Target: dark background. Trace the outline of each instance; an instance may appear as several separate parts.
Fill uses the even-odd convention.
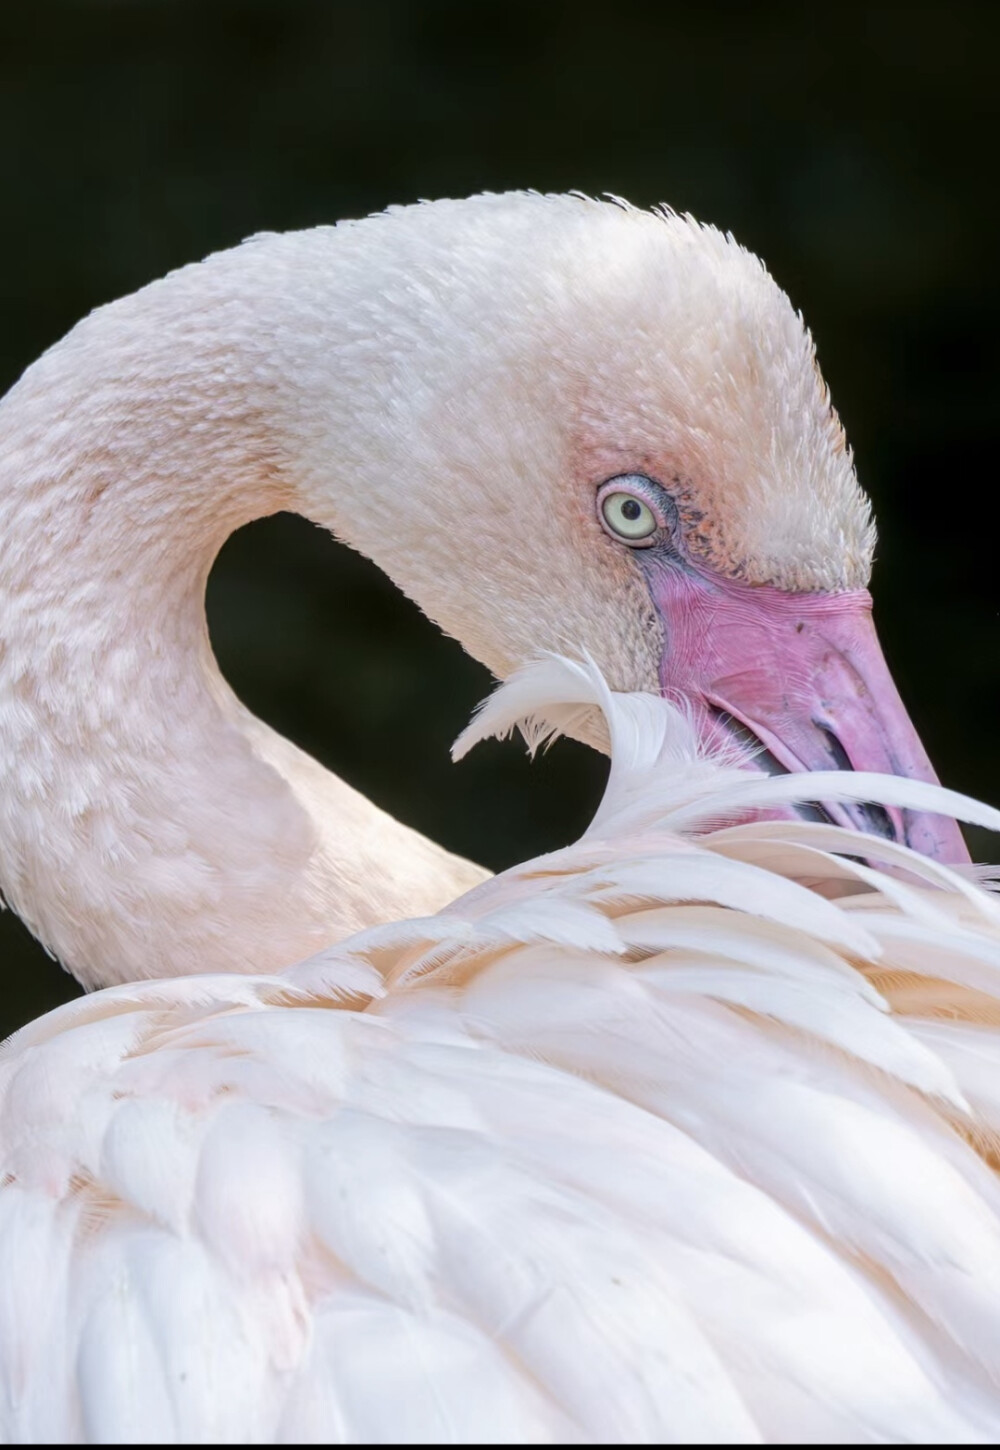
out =
[[[1000,758],[994,746],[1000,629],[995,536],[979,509],[993,487],[998,313],[995,249],[997,39],[991,8],[951,5],[666,4],[424,0],[278,0],[5,0],[0,7],[0,388],[90,308],[256,230],[304,227],[419,198],[515,187],[619,193],[642,205],[664,200],[725,227],[763,256],[808,320],[880,520],[882,541],[874,589],[885,650],[919,729],[946,783],[1000,802]],[[570,744],[530,767],[513,746],[489,746],[460,768],[449,765],[446,747],[488,685],[486,674],[434,631],[374,570],[302,522],[282,517],[246,529],[225,548],[210,585],[209,618],[223,669],[251,707],[406,821],[494,868],[574,836],[600,792],[602,763]],[[72,984],[7,913],[0,921],[0,1033],[71,994]]]

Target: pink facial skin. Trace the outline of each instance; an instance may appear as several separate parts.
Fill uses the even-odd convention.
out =
[[[792,771],[852,768],[935,782],[937,777],[903,705],[884,660],[871,617],[872,600],[867,591],[826,594],[790,594],[769,586],[751,586],[704,573],[688,564],[658,557],[649,549],[640,560],[666,635],[660,683],[665,696],[684,696],[700,714],[706,740],[727,731],[726,715],[750,730],[783,768]],[[829,803],[823,809],[839,824],[893,837],[932,858],[949,863],[968,862],[970,856],[956,822],[944,817],[877,807]]]

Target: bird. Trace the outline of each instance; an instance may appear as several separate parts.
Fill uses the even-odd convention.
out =
[[[210,970],[271,970],[375,922],[437,910],[485,874],[404,828],[249,714],[223,680],[211,652],[204,611],[205,580],[223,540],[243,522],[283,509],[302,513],[372,559],[441,627],[500,678],[541,651],[588,651],[615,690],[676,691],[700,711],[704,732],[748,729],[782,769],[843,765],[934,778],[878,647],[867,586],[874,541],[871,514],[802,321],[758,260],[714,229],[604,201],[516,194],[419,204],[339,226],[254,238],[94,311],[31,367],[0,403],[0,620],[0,888],[36,936],[85,986]],[[945,859],[968,859],[957,828],[939,819],[888,815],[873,824]]]
[[[874,523],[802,320],[758,260],[710,226],[609,200],[518,193],[420,204],[332,227],[252,238],[96,311],[38,360],[0,404],[0,890],[40,940],[93,993],[15,1034],[0,1058],[0,1253],[10,1285],[0,1335],[7,1439],[719,1439],[992,1435],[993,1132],[988,1088],[995,902],[969,872],[957,818],[996,821],[941,789],[889,675],[870,618]],[[577,846],[493,879],[387,816],[247,712],[218,673],[205,626],[204,587],[217,549],[238,525],[282,508],[301,512],[377,562],[429,617],[508,683],[506,699],[613,754],[610,793]]]

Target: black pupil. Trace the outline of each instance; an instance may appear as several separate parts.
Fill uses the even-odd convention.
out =
[[[636,521],[641,515],[642,510],[640,503],[633,499],[628,499],[621,505],[621,513],[624,518],[629,521]]]

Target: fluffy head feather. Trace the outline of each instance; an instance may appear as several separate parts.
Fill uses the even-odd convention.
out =
[[[442,329],[451,373],[448,399],[426,420],[437,427],[483,387],[500,384],[506,407],[470,410],[469,450],[490,446],[497,483],[490,502],[501,509],[505,493],[515,511],[533,494],[547,510],[523,519],[523,546],[548,542],[554,497],[567,495],[583,513],[592,512],[592,488],[615,473],[648,472],[677,496],[692,553],[732,577],[793,590],[852,590],[868,583],[874,541],[869,507],[857,484],[849,449],[816,364],[812,339],[789,301],[757,258],[716,229],[666,211],[642,212],[622,203],[581,197],[513,194],[393,209],[381,240],[405,271],[405,285]],[[367,251],[379,248],[378,217],[353,226]],[[391,292],[387,300],[396,317],[412,309]],[[451,262],[443,274],[439,259],[446,250]]]

